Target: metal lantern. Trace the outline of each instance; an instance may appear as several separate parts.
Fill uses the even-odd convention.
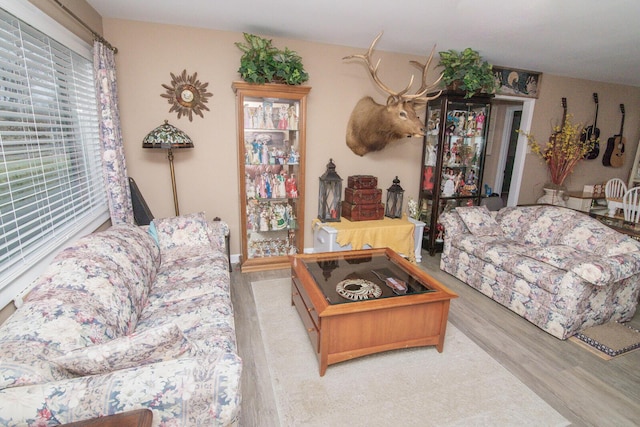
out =
[[[340,222],[341,206],[342,180],[335,170],[335,165],[331,158],[325,172],[319,179],[318,214],[318,218],[323,222]]]
[[[387,194],[385,210],[385,216],[391,218],[402,218],[403,195],[404,191],[402,187],[399,185],[400,181],[397,176],[396,176],[393,182],[392,186],[387,189]]]

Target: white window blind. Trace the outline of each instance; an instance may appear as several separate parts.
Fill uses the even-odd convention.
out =
[[[16,280],[42,258],[49,256],[71,237],[98,220],[103,221],[107,219],[107,207],[101,168],[97,110],[92,61],[44,34],[0,8],[0,293],[0,308],[7,304],[20,289],[13,289]],[[13,294],[6,292],[10,286]]]

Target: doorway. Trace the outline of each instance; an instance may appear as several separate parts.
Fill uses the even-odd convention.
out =
[[[495,101],[512,101],[505,111],[504,126],[501,136],[496,135],[496,139],[500,142],[498,165],[495,172],[495,190],[500,189],[500,194],[505,193],[505,206],[517,206],[528,147],[526,136],[516,132],[519,128],[526,132],[530,132],[535,104],[535,99],[510,96],[496,95]],[[507,183],[505,179],[507,174],[509,178]]]
[[[497,171],[496,181],[496,190],[499,190],[499,194],[503,201],[504,205],[507,205],[511,184],[519,133],[522,115],[522,105],[514,105],[506,108],[503,134]]]

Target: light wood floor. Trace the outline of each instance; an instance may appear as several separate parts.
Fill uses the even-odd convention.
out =
[[[451,303],[449,321],[482,348],[575,426],[640,426],[640,350],[606,361],[582,349],[575,343],[558,340],[485,296],[439,269],[440,256],[431,257],[424,251],[421,266],[460,296]],[[254,281],[290,277],[289,269],[252,273],[241,273],[236,265],[232,277],[232,299],[234,304],[238,349],[244,363],[242,386],[243,399],[241,427],[263,427],[280,426],[250,284]],[[636,313],[631,325],[640,330],[640,313]]]

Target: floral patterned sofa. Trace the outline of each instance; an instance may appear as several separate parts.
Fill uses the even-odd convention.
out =
[[[226,224],[219,221],[207,221],[203,213],[154,220],[148,229],[129,224],[115,225],[104,231],[90,234],[59,253],[37,282],[24,303],[0,328],[0,426],[50,426],[143,408],[153,410],[153,426],[223,426],[237,424],[241,400],[240,383],[242,364],[237,352],[225,242]]]
[[[441,268],[559,339],[565,339],[584,328],[614,320],[621,321],[630,319],[635,313],[640,291],[640,242],[615,231],[584,213],[557,206],[541,205],[504,208],[496,212],[490,212],[484,207],[459,207],[441,216],[441,221],[445,228],[444,246],[440,264]]]

